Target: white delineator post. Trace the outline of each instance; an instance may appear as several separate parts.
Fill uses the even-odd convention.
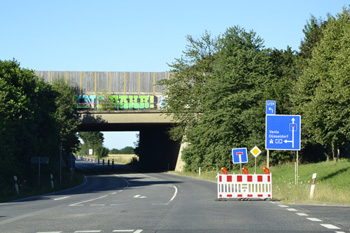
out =
[[[310,198],[312,198],[314,193],[315,186],[316,178],[317,173],[313,173],[312,178],[312,183],[310,191]]]

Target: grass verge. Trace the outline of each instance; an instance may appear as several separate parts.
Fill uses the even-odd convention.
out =
[[[294,164],[270,167],[270,171],[272,174],[273,197],[281,200],[285,202],[303,201],[314,202],[339,203],[350,203],[350,197],[349,193],[350,189],[350,161],[344,159],[337,162],[324,162],[309,164],[305,164],[299,165],[299,177],[298,184],[295,184],[295,168]],[[217,171],[209,171],[207,172],[201,172],[201,175],[194,172],[173,172],[177,174],[209,180],[216,182]],[[310,198],[310,191],[312,180],[312,173],[317,173],[315,190],[313,198]],[[257,169],[257,173],[263,174],[261,167]],[[254,167],[248,167],[248,171],[254,171]],[[229,171],[228,174],[233,173]]]
[[[17,195],[8,196],[6,197],[0,196],[0,202],[6,202],[25,198],[35,196],[46,194],[63,190],[78,186],[78,185],[83,184],[82,183],[84,179],[84,175],[80,172],[76,171],[72,180],[70,177],[70,173],[68,172],[63,172],[62,175],[62,181],[61,185],[57,178],[54,182],[54,189],[52,189],[49,179],[40,181],[42,182],[40,189],[38,186],[34,187],[28,188],[19,187],[19,194]]]

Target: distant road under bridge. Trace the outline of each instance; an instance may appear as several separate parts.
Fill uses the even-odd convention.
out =
[[[152,169],[163,170],[181,170],[184,165],[181,159],[181,151],[184,145],[179,141],[174,141],[169,138],[168,130],[176,124],[172,119],[161,112],[164,98],[168,91],[167,87],[156,85],[159,80],[172,78],[169,72],[81,72],[59,71],[36,71],[36,75],[51,84],[57,80],[62,79],[69,85],[74,87],[77,91],[77,107],[81,115],[82,123],[80,127],[80,131],[140,131],[139,143],[140,149],[140,163]]]

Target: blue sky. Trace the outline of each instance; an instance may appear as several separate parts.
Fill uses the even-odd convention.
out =
[[[7,1],[3,0],[0,5],[0,60],[10,60],[14,58],[20,63],[21,67],[35,70],[60,71],[129,71],[160,72],[169,70],[167,63],[172,63],[174,59],[180,57],[187,44],[186,34],[198,39],[207,29],[214,37],[224,32],[229,27],[238,25],[246,29],[255,31],[265,42],[265,47],[283,49],[288,46],[297,51],[303,36],[302,29],[312,15],[325,18],[328,12],[333,15],[342,11],[342,7],[349,5],[350,1],[340,0],[333,1],[327,0],[298,0],[288,1],[274,0],[268,1],[254,0],[250,1],[226,0],[176,0],[171,1],[161,0],[101,0],[97,1],[85,0],[44,0],[40,1],[16,0]],[[135,133],[123,134],[117,133],[105,135],[105,147],[121,149],[125,146],[132,146],[136,138]]]

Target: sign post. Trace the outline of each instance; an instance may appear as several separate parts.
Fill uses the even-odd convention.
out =
[[[267,150],[289,150],[296,151],[295,177],[295,184],[298,184],[298,152],[301,147],[301,115],[266,115],[266,126],[265,145]]]
[[[256,146],[250,151],[251,153],[255,158],[255,175],[256,173],[256,158],[261,152],[261,150]]]
[[[40,189],[40,164],[48,164],[49,162],[49,158],[47,157],[32,157],[31,159],[31,163],[36,164],[38,164],[38,185]]]
[[[266,100],[266,115],[272,115],[270,114],[275,115],[276,113],[276,101],[272,100],[268,100],[267,102]],[[269,149],[267,149],[267,168],[269,168],[269,162],[270,158],[269,153]]]
[[[310,198],[312,198],[314,193],[315,186],[316,178],[317,173],[313,173],[312,178],[312,182],[310,192]]]

